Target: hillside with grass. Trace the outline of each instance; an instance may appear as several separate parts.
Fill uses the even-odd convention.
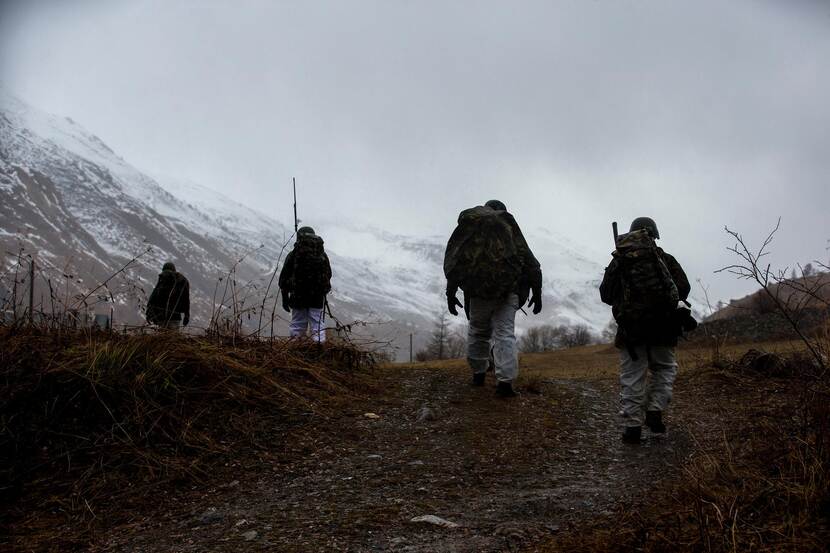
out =
[[[0,483],[2,505],[0,546],[35,550],[86,549],[105,525],[122,524],[132,519],[131,511],[157,503],[154,498],[180,486],[210,483],[228,464],[269,455],[285,434],[359,392],[368,387],[367,373],[375,363],[373,356],[348,345],[322,345],[309,342],[261,341],[216,337],[195,337],[172,333],[123,335],[97,331],[58,331],[0,326]]]
[[[691,343],[679,349],[680,371],[666,436],[648,435],[640,448],[622,444],[616,427],[618,351],[608,344],[521,355],[518,399],[496,399],[491,375],[485,388],[471,388],[463,359],[380,366],[369,355],[349,346],[160,334],[123,336],[106,333],[57,333],[7,327],[0,331],[0,365],[3,369],[0,440],[3,508],[0,547],[14,551],[416,551],[822,551],[828,534],[828,391],[826,378],[799,340],[739,344]]]

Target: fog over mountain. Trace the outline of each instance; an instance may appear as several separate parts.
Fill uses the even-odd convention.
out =
[[[114,308],[117,323],[142,323],[142,300],[150,291],[163,261],[172,260],[191,281],[194,307],[193,325],[205,327],[217,302],[228,312],[232,309],[229,299],[222,300],[230,269],[236,267],[234,275],[245,308],[259,305],[293,231],[292,227],[194,182],[168,177],[151,177],[139,170],[75,120],[42,112],[0,89],[0,189],[4,200],[0,209],[0,243],[6,253],[1,270],[6,274],[16,261],[12,254],[22,247],[34,255],[45,276],[38,281],[35,301],[48,311],[51,295],[48,286],[60,291],[69,286],[72,293],[87,291],[149,247],[153,248],[110,285],[115,295],[96,309]],[[334,273],[331,303],[334,315],[345,324],[360,321],[370,324],[354,328],[361,338],[392,342],[400,355],[407,354],[409,332],[415,335],[416,348],[425,344],[437,314],[444,309],[442,261],[447,236],[404,236],[361,223],[323,222],[316,229],[326,239]],[[599,332],[610,318],[608,309],[599,302],[596,290],[603,266],[581,246],[545,230],[526,229],[527,239],[542,264],[545,275],[545,310],[540,317],[519,317],[519,329],[535,324],[586,324]],[[283,313],[279,310],[275,332],[285,335]],[[271,288],[268,312],[276,291]]]
[[[784,219],[769,261],[781,267],[827,255],[830,156],[830,6],[827,2],[754,0],[679,2],[638,1],[464,2],[170,2],[160,0],[45,2],[8,1],[0,4],[0,78],[20,99],[82,123],[140,171],[190,180],[284,223],[291,220],[290,181],[298,177],[302,218],[311,225],[338,224],[375,228],[394,236],[447,237],[460,210],[494,197],[503,200],[526,229],[542,228],[586,247],[578,252],[604,265],[610,248],[609,222],[648,214],[659,220],[665,248],[677,256],[692,277],[710,284],[712,301],[745,295],[753,285],[713,271],[732,261],[723,225],[740,230],[756,246],[780,215]],[[339,245],[340,255],[362,256],[362,244],[351,240]]]

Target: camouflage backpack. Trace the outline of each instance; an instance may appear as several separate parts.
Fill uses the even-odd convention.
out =
[[[679,300],[678,290],[654,240],[649,235],[647,230],[638,230],[621,235],[617,241],[617,248],[613,255],[618,262],[621,284],[621,297],[614,307],[615,317],[618,323],[629,331],[635,331],[646,326],[650,323],[658,322],[675,311]]]
[[[293,250],[293,270],[290,281],[292,294],[298,297],[310,297],[327,294],[330,290],[330,277],[328,273],[328,266],[323,239],[316,235],[310,234],[299,234]]]
[[[522,274],[522,262],[514,238],[513,230],[507,213],[482,206],[478,206],[464,211],[459,215],[458,224],[448,243],[444,260],[444,271],[446,278],[450,281],[458,283],[466,296],[488,299],[502,298],[514,289]]]

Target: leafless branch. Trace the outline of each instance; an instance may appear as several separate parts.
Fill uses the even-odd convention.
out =
[[[760,248],[755,252],[749,248],[741,234],[726,227],[725,231],[735,240],[735,245],[726,249],[733,252],[740,260],[715,272],[728,272],[741,278],[755,281],[761,288],[761,292],[774,306],[775,310],[789,325],[797,336],[805,345],[821,369],[823,374],[826,370],[826,360],[820,344],[806,335],[799,324],[800,315],[806,304],[802,299],[794,298],[792,293],[786,298],[782,297],[782,283],[786,280],[783,272],[776,274],[772,271],[770,264],[762,265],[761,260],[769,254],[768,248],[772,242],[776,233],[780,229],[781,219],[779,218],[775,226],[767,236]]]

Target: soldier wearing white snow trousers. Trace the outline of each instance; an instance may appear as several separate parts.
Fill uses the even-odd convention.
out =
[[[487,369],[490,363],[491,342],[497,382],[496,394],[501,397],[515,397],[513,382],[518,375],[518,355],[515,332],[515,314],[526,302],[531,291],[532,296],[528,305],[533,307],[533,313],[538,314],[542,307],[541,289],[542,279],[540,264],[533,255],[518,225],[503,203],[497,200],[490,200],[484,205],[465,210],[459,215],[458,224],[448,242],[444,260],[444,270],[447,281],[447,300],[450,313],[457,316],[457,307],[462,307],[456,296],[459,287],[464,293],[464,309],[469,320],[467,351],[468,362],[473,372],[472,384],[483,387]]]
[[[323,239],[317,235],[311,227],[301,227],[297,233],[297,240],[292,250],[287,256],[279,277],[279,286],[281,290],[284,309],[291,313],[290,334],[293,337],[305,336],[310,328],[312,339],[317,342],[325,342],[324,316],[326,303],[326,296],[331,290],[331,279],[332,273],[329,260],[325,252]]]
[[[672,398],[673,386],[677,371],[675,348],[684,329],[689,330],[696,325],[687,307],[678,307],[679,302],[685,302],[690,292],[690,286],[686,274],[675,258],[656,246],[655,240],[660,238],[656,224],[651,218],[639,217],[632,222],[629,233],[618,237],[612,261],[606,269],[600,288],[601,301],[612,306],[612,312],[618,326],[615,344],[621,351],[620,396],[621,405],[620,412],[624,429],[622,439],[628,443],[640,443],[643,423],[654,433],[660,434],[666,431],[662,416]]]

